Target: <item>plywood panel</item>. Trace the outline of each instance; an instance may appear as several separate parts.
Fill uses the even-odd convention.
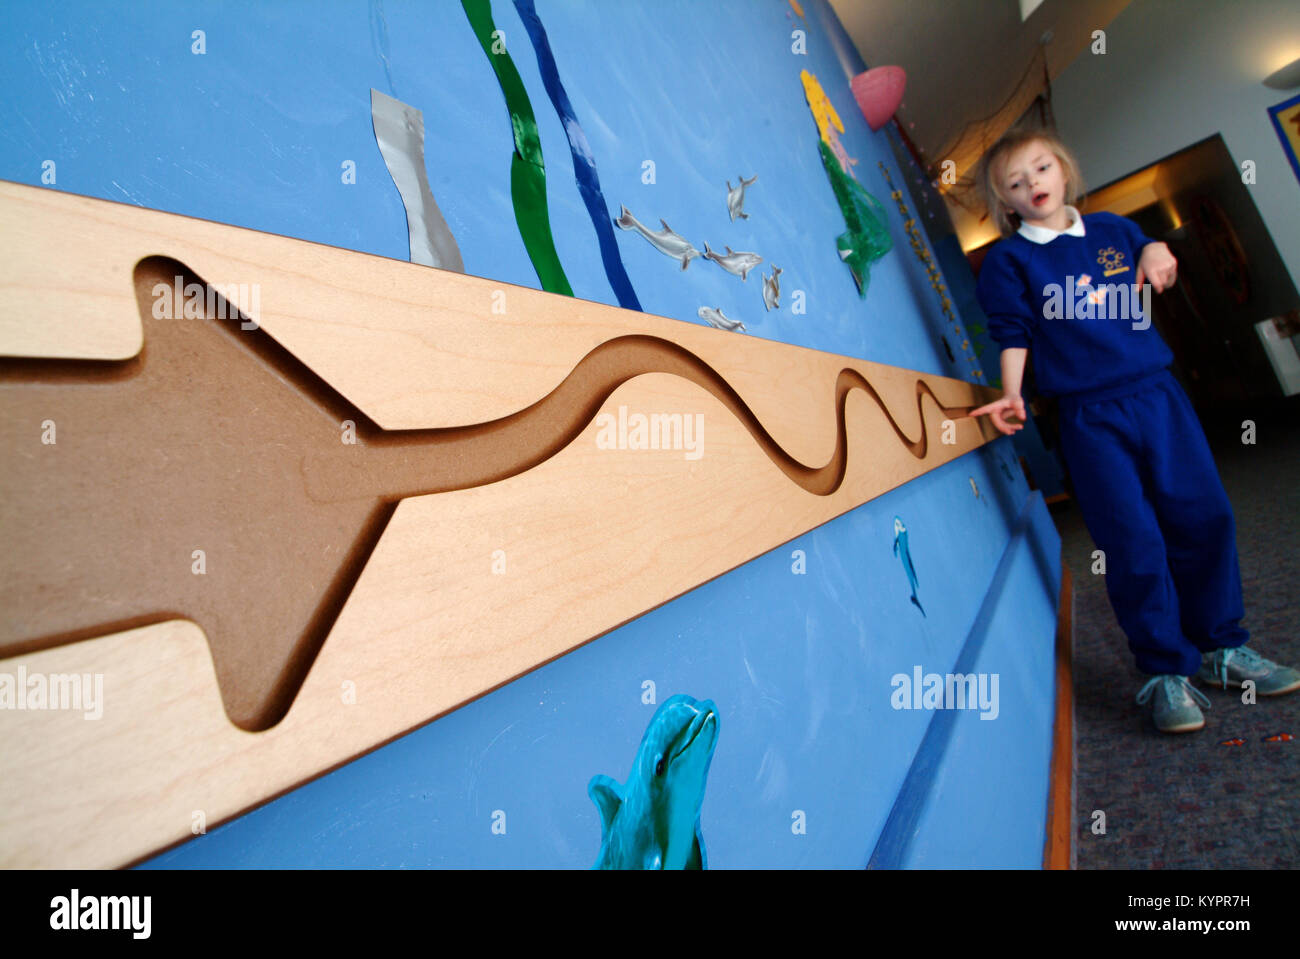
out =
[[[123,361],[139,339],[151,360],[134,286],[142,259],[165,256],[232,295],[238,283],[260,291],[243,312],[308,372],[285,360],[282,374],[300,387],[310,373],[326,384],[307,391],[329,414],[350,403],[379,430],[446,430],[428,441],[463,440],[454,461],[462,479],[427,494],[401,485],[376,496],[391,516],[313,648],[301,637],[234,636],[230,650],[293,641],[304,679],[278,678],[284,718],[256,733],[235,726],[210,625],[172,619],[76,641],[23,634],[23,608],[39,607],[39,595],[15,595],[0,622],[10,652],[0,675],[102,674],[103,716],[92,720],[73,710],[0,710],[0,859],[7,865],[122,865],[189,836],[196,811],[212,826],[447,711],[997,436],[964,414],[995,394],[972,384],[217,224],[5,183],[0,188],[6,231],[0,242],[0,354]],[[678,449],[602,448],[603,413],[617,420],[628,413],[679,413],[703,425],[701,455]],[[520,433],[518,458],[484,483],[474,443],[549,399],[553,406]],[[302,459],[298,493],[314,503],[348,494],[347,473]],[[290,587],[296,567],[289,549],[283,580],[259,590],[213,597],[214,608],[254,606]],[[16,397],[33,374],[30,361],[0,361],[0,383]],[[38,425],[6,436],[6,456],[40,455]],[[149,523],[148,498],[123,485],[119,495]],[[166,451],[178,461],[198,449],[179,440]],[[77,563],[78,542],[53,543]],[[12,510],[2,514],[7,530],[26,522]]]

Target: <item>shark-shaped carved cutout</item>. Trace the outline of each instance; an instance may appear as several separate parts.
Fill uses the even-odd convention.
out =
[[[521,473],[548,459],[578,436],[620,384],[645,372],[667,372],[691,380],[718,397],[791,481],[820,496],[838,489],[847,464],[846,394],[860,387],[881,407],[901,445],[924,459],[929,437],[908,438],[866,378],[851,368],[841,370],[836,383],[837,441],[831,460],[819,468],[799,463],[780,447],[724,378],[696,355],[669,340],[643,334],[614,337],[590,351],[555,389],[520,411],[487,423],[427,430],[384,431],[262,329],[240,329],[243,317],[220,301],[217,319],[156,319],[152,314],[155,286],[202,280],[175,260],[152,256],[138,262],[133,280],[145,334],[142,353],[126,361],[0,359],[0,402],[8,414],[0,423],[0,521],[7,543],[0,556],[0,659],[178,617],[196,621],[206,632],[227,715],[241,729],[265,730],[282,718],[400,499],[489,484]],[[945,408],[923,380],[916,379],[917,413],[926,394],[950,417],[965,416],[972,407]],[[57,443],[41,445],[40,423],[55,421]],[[344,422],[355,422],[355,444],[342,443]]]

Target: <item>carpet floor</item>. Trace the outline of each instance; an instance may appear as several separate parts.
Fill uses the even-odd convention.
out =
[[[1179,735],[1160,734],[1152,723],[1150,704],[1139,706],[1133,700],[1145,677],[1137,669],[1110,604],[1102,576],[1091,574],[1093,542],[1073,500],[1051,507],[1074,583],[1075,807],[1075,861],[1079,869],[1264,869],[1300,867],[1300,692],[1243,704],[1240,690],[1216,690],[1197,683],[1211,701],[1203,731]],[[1300,422],[1282,417],[1258,424],[1255,445],[1242,443],[1240,421],[1203,422],[1235,514],[1245,610],[1241,625],[1252,634],[1248,646],[1271,660],[1300,667],[1300,623],[1295,602],[1300,569]],[[1264,741],[1280,732],[1293,735],[1292,741]],[[1223,745],[1233,739],[1245,740],[1243,745]]]

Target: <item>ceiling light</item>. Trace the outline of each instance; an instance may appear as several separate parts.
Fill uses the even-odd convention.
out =
[[[1300,57],[1272,73],[1263,81],[1264,85],[1274,89],[1285,90],[1300,86]]]

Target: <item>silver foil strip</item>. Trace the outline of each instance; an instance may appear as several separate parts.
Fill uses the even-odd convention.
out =
[[[431,193],[425,169],[423,116],[422,111],[371,88],[372,119],[376,140],[389,172],[403,200],[408,226],[411,262],[464,273],[464,264],[457,244]]]

